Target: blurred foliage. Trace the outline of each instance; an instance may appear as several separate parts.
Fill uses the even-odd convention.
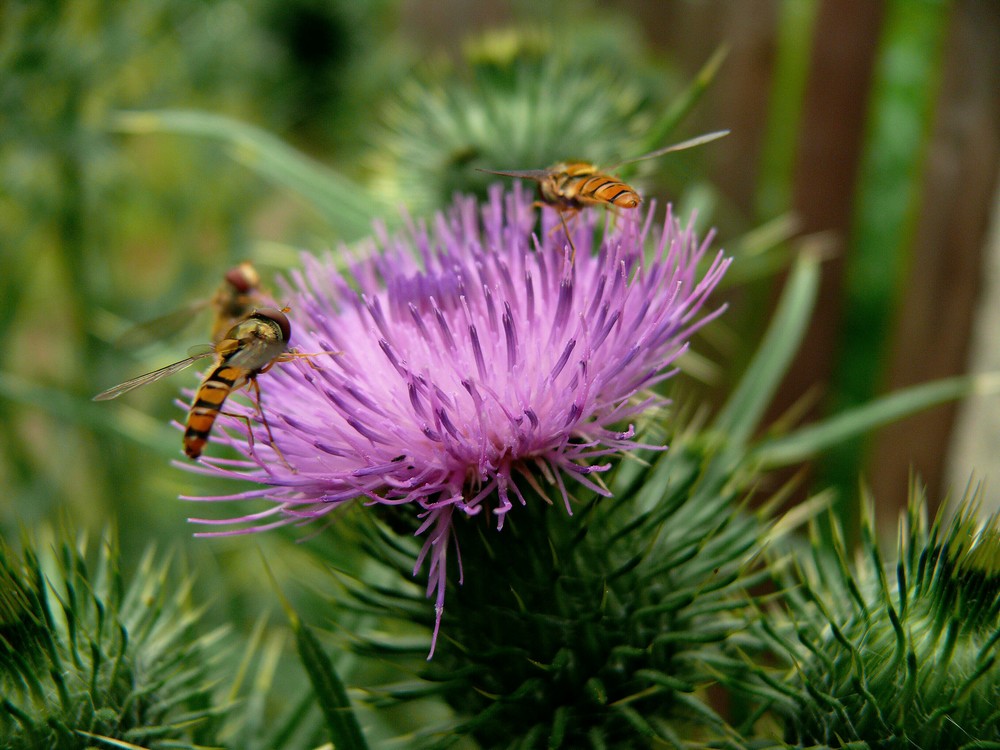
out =
[[[843,292],[844,316],[834,361],[828,408],[831,413],[870,399],[884,381],[896,311],[902,299],[912,243],[920,213],[921,174],[936,97],[948,16],[948,3],[931,0],[912,2],[898,0],[889,3],[876,66],[863,160],[860,169]],[[819,481],[836,488],[841,498],[839,516],[849,530],[858,516],[856,485],[858,474],[866,468],[865,440],[859,439],[837,447],[823,458]]]
[[[12,335],[0,358],[4,397],[0,399],[0,432],[5,454],[0,473],[11,491],[0,521],[10,531],[19,520],[39,520],[63,503],[71,504],[80,520],[97,526],[114,511],[126,529],[153,510],[170,535],[184,533],[182,521],[172,509],[177,479],[135,441],[173,448],[171,431],[162,427],[175,412],[161,391],[141,395],[112,416],[90,404],[88,397],[124,374],[185,350],[116,351],[108,345],[129,321],[147,319],[211,292],[225,267],[253,253],[256,221],[292,238],[316,219],[273,203],[259,182],[250,180],[219,151],[176,140],[152,149],[142,140],[123,141],[108,130],[114,110],[166,103],[206,108],[256,121],[290,135],[331,109],[350,120],[367,101],[351,89],[379,79],[368,55],[390,5],[370,4],[363,18],[354,4],[275,2],[196,4],[160,0],[141,4],[15,2],[4,5],[0,52],[2,129],[0,171],[5,199],[0,202],[3,300],[0,322]],[[310,95],[289,89],[282,82],[342,79],[351,85],[318,87]],[[317,59],[315,33],[339,39],[336,58]],[[142,542],[129,536],[123,541],[128,551]],[[346,75],[353,65],[365,69],[366,75]],[[137,464],[150,467],[148,473],[131,470]],[[191,190],[191,175],[202,174]]]
[[[377,20],[389,6],[372,3],[362,19],[355,5],[271,2],[194,4],[165,0],[128,4],[15,2],[3,5],[0,46],[2,137],[0,141],[0,228],[3,259],[1,325],[12,334],[0,357],[4,397],[0,399],[0,440],[5,448],[0,474],[11,491],[0,521],[10,531],[18,520],[39,520],[67,501],[81,520],[97,526],[115,510],[126,528],[153,508],[169,508],[171,502],[152,502],[146,495],[150,485],[130,466],[161,464],[133,442],[137,431],[153,442],[172,411],[162,392],[138,397],[139,410],[110,420],[87,403],[89,396],[125,372],[149,365],[149,360],[134,361],[134,352],[115,352],[106,344],[122,326],[107,311],[135,320],[154,316],[213,289],[224,267],[251,253],[256,221],[270,209],[292,237],[309,219],[267,204],[267,193],[217,150],[175,141],[151,150],[143,141],[124,142],[107,130],[114,110],[167,103],[208,108],[253,120],[284,133],[306,125],[302,90],[290,91],[282,81],[351,78],[351,87],[317,87],[308,98],[316,117],[334,109],[349,119],[366,100],[349,89],[379,77],[366,54],[381,27]],[[338,57],[322,60],[308,50],[312,32],[339,38]],[[160,515],[164,528],[182,529],[174,512]],[[169,484],[154,493],[166,501],[177,493]],[[59,394],[70,394],[81,403],[68,410]],[[345,76],[352,64],[365,69],[369,76]],[[170,476],[154,469],[161,485]],[[191,175],[202,174],[191,190]]]
[[[755,209],[759,219],[768,219],[789,209],[792,201],[792,176],[796,154],[795,146],[801,119],[801,110],[807,85],[813,32],[818,0],[787,0],[780,4],[780,13],[777,26],[777,45],[771,97],[767,109],[767,127],[761,155],[761,171],[758,183]]]

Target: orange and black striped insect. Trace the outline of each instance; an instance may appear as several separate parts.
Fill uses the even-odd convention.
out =
[[[184,451],[192,460],[200,457],[212,428],[229,394],[250,384],[255,390],[258,411],[273,448],[277,451],[269,426],[260,407],[260,390],[256,378],[277,363],[299,358],[309,358],[338,352],[323,352],[308,354],[289,352],[290,324],[284,310],[264,308],[254,311],[229,329],[222,339],[213,345],[198,348],[187,358],[152,372],[139,376],[94,396],[95,401],[108,400],[176,373],[207,357],[216,356],[215,364],[204,377],[196,393],[187,416],[183,441]]]
[[[243,261],[227,271],[210,304],[214,314],[211,341],[216,342],[222,340],[234,325],[245,318],[261,305],[263,296],[260,276],[253,264],[248,261]]]
[[[129,329],[115,342],[117,347],[124,349],[135,349],[151,341],[165,338],[182,330],[203,310],[210,308],[213,314],[211,333],[211,342],[219,342],[232,327],[258,307],[263,306],[265,298],[259,273],[252,263],[244,261],[229,269],[212,297],[199,299],[159,317],[140,323]]]
[[[549,206],[558,212],[567,238],[575,255],[565,217],[574,215],[587,205],[605,205],[616,208],[631,209],[638,207],[642,201],[641,195],[633,188],[609,173],[627,164],[658,157],[671,152],[683,150],[707,143],[727,135],[729,130],[712,132],[665,147],[618,163],[604,170],[589,162],[560,162],[546,169],[506,171],[481,169],[477,171],[509,177],[533,180],[539,184],[540,204]]]

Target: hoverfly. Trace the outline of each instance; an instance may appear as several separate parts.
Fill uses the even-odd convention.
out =
[[[248,261],[244,261],[228,270],[210,303],[214,316],[212,331],[212,341],[217,342],[223,339],[235,324],[248,316],[261,303],[262,293],[260,276],[253,264]]]
[[[109,400],[178,372],[207,357],[216,356],[216,362],[203,379],[195,395],[187,416],[183,441],[184,451],[192,460],[200,457],[214,423],[230,393],[250,384],[255,391],[258,411],[273,448],[281,455],[274,443],[269,426],[260,407],[260,390],[256,378],[277,363],[327,354],[334,355],[339,352],[300,353],[288,351],[290,324],[284,310],[263,308],[254,311],[229,329],[222,339],[213,345],[197,348],[188,358],[122,383],[95,396],[94,401]]]
[[[720,138],[728,134],[728,129],[705,134],[629,159],[619,162],[603,171],[596,165],[586,162],[560,162],[546,169],[507,171],[479,169],[478,171],[509,177],[534,180],[539,186],[540,200],[535,205],[546,205],[557,211],[574,257],[575,253],[565,216],[573,216],[585,206],[602,204],[617,208],[632,209],[640,205],[642,198],[637,191],[609,173],[627,164],[658,157],[668,153],[688,149]]]
[[[196,314],[207,308],[213,310],[213,320],[211,332],[211,342],[218,343],[234,325],[263,303],[264,296],[261,286],[260,275],[250,261],[244,261],[226,271],[221,283],[211,298],[196,300],[185,306],[153,319],[139,324],[129,329],[117,340],[116,345],[123,349],[133,349],[152,339],[161,338],[177,332],[186,326]]]

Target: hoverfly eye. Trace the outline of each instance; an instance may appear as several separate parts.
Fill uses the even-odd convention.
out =
[[[290,323],[287,317],[282,311],[272,308],[262,308],[255,311],[251,316],[263,320],[268,320],[276,324],[280,329],[282,341],[287,343],[290,339]]]
[[[232,286],[237,293],[244,294],[249,292],[259,284],[259,277],[255,269],[248,263],[242,263],[230,269],[225,275],[226,282]]]

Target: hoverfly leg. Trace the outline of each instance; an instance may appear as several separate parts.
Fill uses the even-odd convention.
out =
[[[570,265],[572,266],[575,261],[576,250],[568,224],[566,220],[564,211],[557,209],[565,236],[571,248]],[[571,215],[571,221],[576,215],[575,210]]]
[[[617,223],[621,216],[621,212],[617,208],[610,204],[607,208],[607,212],[611,215],[612,219],[609,225],[608,229],[613,230],[617,225]]]
[[[326,351],[305,353],[293,351],[289,351],[281,355],[276,361],[286,362],[295,359],[305,359],[308,365],[315,370],[319,370],[323,368],[312,361],[317,357],[324,355],[336,356],[344,354],[342,351]]]
[[[323,368],[315,363],[314,359],[319,353],[312,354],[314,353],[305,354],[293,353],[294,358],[299,358],[304,359],[311,369],[316,370],[320,370]]]
[[[247,428],[247,441],[249,452],[253,455],[255,446],[255,439],[253,434],[252,421],[248,416],[231,412],[220,412],[223,414],[234,418],[244,423]]]
[[[268,436],[269,444],[283,464],[295,474],[296,471],[285,458],[275,441],[268,422],[262,407],[261,394],[257,381],[254,378],[253,383],[254,390],[256,394],[256,402],[258,414]]]
[[[296,469],[289,464],[274,439],[264,412],[262,407],[261,392],[255,376],[250,382],[256,395],[255,404],[258,416],[265,429],[268,437],[269,445],[286,468],[296,474]],[[252,430],[249,425],[249,419],[243,418],[246,419],[248,426],[249,446],[252,453],[253,450],[253,443]],[[273,362],[268,365],[268,367],[273,366]]]
[[[568,243],[571,249],[570,264],[572,265],[575,260],[576,249],[574,245],[569,227],[565,217],[565,210],[541,202],[537,202],[533,205],[540,206],[548,206],[557,212],[560,220],[560,226],[553,226],[549,232],[549,236],[553,235],[561,228]],[[570,215],[571,220],[577,214],[574,210]]]
[[[253,455],[254,451],[255,441],[253,435],[252,424],[250,418],[245,415],[227,411],[220,411],[219,414],[233,418],[242,422],[247,426],[247,443],[250,454]]]

